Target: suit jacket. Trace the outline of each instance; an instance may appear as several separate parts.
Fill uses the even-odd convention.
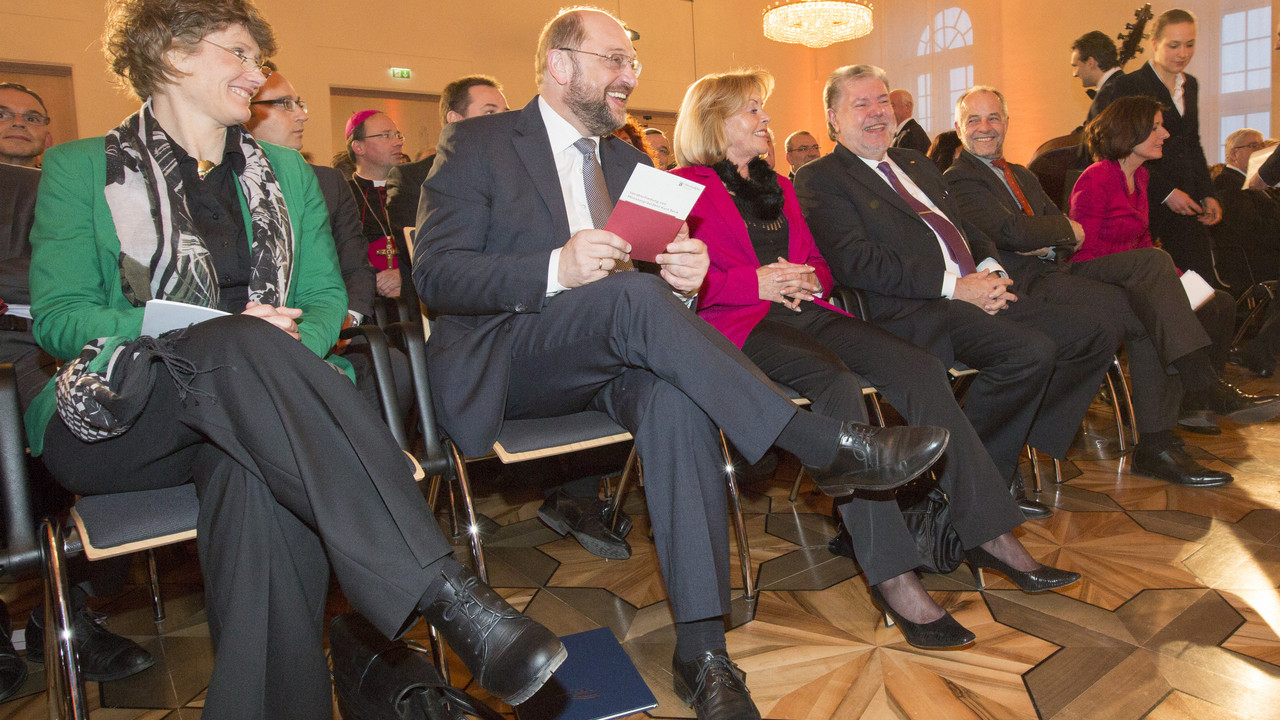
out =
[[[389,171],[387,178],[387,211],[393,227],[400,231],[405,227],[416,227],[422,185],[434,163],[437,155],[433,154],[420,160],[396,166]]]
[[[1019,253],[1047,247],[1066,248],[1074,246],[1075,236],[1069,220],[1045,193],[1035,175],[1025,167],[1010,163],[1010,169],[1035,215],[1027,215],[1004,181],[987,164],[967,150],[963,151],[944,175],[952,196],[965,220],[977,227],[998,247],[1002,265],[1014,280],[1017,287],[1029,287],[1041,273],[1059,269],[1059,262]]]
[[[892,141],[892,147],[912,149],[926,155],[932,143],[929,136],[919,123],[913,118],[909,118],[895,135]]]
[[[77,356],[86,343],[100,337],[123,336],[136,339],[141,330],[144,308],[131,305],[121,290],[119,263],[120,244],[105,196],[105,138],[98,137],[58,144],[46,152],[31,235],[33,253],[30,276],[35,336],[40,345],[55,358],[68,359]],[[304,310],[302,321],[298,323],[303,345],[322,358],[335,343],[347,306],[326,210],[315,175],[298,152],[259,141],[280,185],[289,213],[294,243],[294,265],[286,305]],[[29,407],[26,416],[27,437],[34,455],[41,451],[45,426],[55,409],[52,382]],[[251,228],[248,208],[241,196],[242,221]]]
[[[1148,62],[1137,71],[1110,79],[1099,92],[1094,102],[1100,112],[1120,97],[1145,95],[1154,98],[1163,104],[1163,126],[1171,135],[1164,141],[1162,158],[1149,161],[1144,165],[1150,173],[1149,203],[1160,205],[1172,190],[1181,189],[1198,202],[1214,195],[1214,187],[1210,177],[1200,136],[1198,116],[1198,83],[1195,77],[1184,73],[1184,113],[1180,114],[1174,106],[1171,94]]]
[[[1245,175],[1228,165],[1213,181],[1223,210],[1223,220],[1209,229],[1214,238],[1216,268],[1223,279],[1233,290],[1242,289],[1256,281],[1280,279],[1280,205],[1272,195],[1263,191],[1243,189]]]
[[[866,291],[872,321],[934,354],[948,364],[955,360],[949,336],[948,300],[940,295],[946,266],[936,233],[894,190],[880,174],[839,143],[834,152],[802,167],[797,173],[796,192],[821,253],[826,259],[837,283]],[[977,264],[1000,260],[997,248],[980,230],[965,221],[935,164],[915,151],[890,147],[888,155],[961,231]]]
[[[734,200],[714,170],[704,166],[676,168],[672,173],[703,185],[705,189],[687,219],[691,235],[706,243],[711,264],[698,297],[698,314],[740,348],[751,331],[768,312],[770,301],[760,299],[757,270],[760,263],[746,226]],[[789,230],[788,260],[794,263],[811,265],[827,296],[834,284],[830,269],[818,250],[804,218],[791,183],[778,176],[785,197],[783,211]]]
[[[332,167],[310,164],[314,171],[329,214],[329,224],[348,297],[348,308],[368,318],[373,314],[373,301],[376,290],[374,270],[368,259],[368,244],[362,233],[358,211],[346,181],[341,172]]]
[[[1079,178],[1072,192],[1070,206],[1070,217],[1082,225],[1086,236],[1081,248],[1072,256],[1071,261],[1082,261],[1137,248],[1153,246],[1149,230],[1148,175],[1144,166],[1137,169],[1134,176],[1135,193],[1129,195],[1123,171],[1116,161],[1105,160],[1092,164]]]
[[[31,247],[28,239],[33,220],[38,186],[41,174],[39,170],[0,163],[0,299],[9,303],[30,304],[29,272],[31,255]]]
[[[1114,98],[1102,97],[1103,90],[1111,86],[1112,82],[1125,75],[1124,69],[1120,69],[1119,71],[1111,76],[1100,86],[1096,90],[1087,113],[1086,121],[1086,125],[1094,119]]]
[[[564,245],[570,237],[569,222],[545,125],[535,97],[523,110],[468,119],[447,125],[439,143],[435,168],[423,185],[413,275],[420,298],[437,316],[428,345],[430,380],[441,421],[464,454],[476,455],[488,452],[502,424],[511,358],[511,334],[505,330],[516,314],[539,313],[546,298],[548,265],[551,251]],[[635,165],[649,157],[626,142],[611,136],[601,139],[599,155],[609,193],[616,203]]]

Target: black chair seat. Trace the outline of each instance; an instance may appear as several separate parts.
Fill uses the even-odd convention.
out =
[[[187,483],[173,487],[142,491],[90,496],[83,497],[75,505],[73,510],[86,551],[90,559],[137,551],[139,543],[151,546],[168,544],[179,539],[171,537],[189,533],[194,537],[199,510],[199,503],[194,484]]]

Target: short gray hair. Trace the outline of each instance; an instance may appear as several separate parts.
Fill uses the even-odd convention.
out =
[[[983,85],[976,85],[960,93],[956,101],[954,111],[954,119],[957,126],[962,125],[962,113],[961,108],[967,98],[974,93],[983,92],[988,92],[994,94],[1000,101],[1002,113],[1007,120],[1009,115],[1007,102],[1003,94],[993,86]]]
[[[839,100],[840,87],[847,81],[858,80],[869,77],[879,78],[884,83],[887,91],[890,85],[884,70],[876,66],[867,64],[849,65],[838,68],[829,76],[825,84],[823,96],[825,110],[831,110]],[[837,135],[829,119],[827,125],[829,137],[833,141],[837,140]]]

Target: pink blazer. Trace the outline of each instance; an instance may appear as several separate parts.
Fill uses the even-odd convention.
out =
[[[1090,165],[1078,179],[1070,197],[1069,217],[1082,225],[1085,233],[1085,240],[1081,247],[1069,260],[1077,262],[1138,248],[1149,247],[1153,245],[1149,232],[1149,211],[1147,193],[1149,175],[1146,167],[1138,167],[1134,177],[1135,192],[1131,196],[1128,192],[1123,171],[1117,161],[1099,161]]]
[[[757,271],[760,265],[745,224],[731,195],[713,170],[703,165],[673,169],[674,174],[701,184],[706,188],[688,217],[690,235],[707,243],[710,260],[710,267],[698,298],[698,314],[739,347],[768,311],[770,302],[760,299]],[[791,182],[784,177],[778,176],[785,198],[783,211],[789,230],[789,262],[813,266],[826,298],[835,285],[828,265],[820,254],[804,219]]]

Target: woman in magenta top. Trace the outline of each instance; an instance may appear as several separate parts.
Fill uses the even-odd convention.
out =
[[[689,88],[681,107],[673,141],[679,167],[672,172],[706,187],[687,220],[691,235],[707,243],[711,265],[698,298],[698,313],[733,342],[773,380],[791,386],[811,401],[814,412],[867,421],[863,383],[876,387],[912,425],[938,425],[950,431],[949,447],[934,469],[950,499],[954,523],[971,566],[999,569],[1025,589],[1045,590],[1074,582],[1080,576],[1038,564],[1010,532],[1024,520],[1004,481],[952,396],[944,368],[935,357],[890,333],[833,308],[821,300],[833,288],[833,278],[805,222],[790,181],[771,170],[760,156],[767,151],[769,118],[763,108],[774,79],[762,69],[705,76]],[[915,571],[923,562],[892,493],[852,497],[837,504],[875,602],[897,620],[909,644],[935,648],[965,646],[975,638],[926,594]]]
[[[1169,132],[1163,128],[1162,103],[1150,97],[1140,95],[1117,99],[1086,127],[1086,141],[1096,161],[1086,169],[1075,184],[1070,199],[1069,216],[1084,227],[1085,240],[1070,261],[1079,262],[1128,250],[1153,246],[1149,225],[1147,194],[1149,177],[1145,162],[1160,158]],[[1229,293],[1219,290],[1195,312],[1212,340],[1208,361],[1213,373],[1221,378],[1234,332],[1235,300]],[[1217,425],[1200,413],[1181,417],[1178,425],[1188,430],[1218,434]]]
[[[1090,149],[1097,161],[1086,169],[1074,186],[1070,200],[1069,216],[1084,227],[1085,240],[1070,260],[1079,262],[1127,250],[1153,246],[1149,230],[1149,208],[1147,203],[1148,171],[1143,165],[1147,160],[1161,158],[1163,143],[1170,135],[1163,127],[1163,118],[1159,102],[1144,95],[1119,99],[1100,116],[1090,123],[1086,133]]]

